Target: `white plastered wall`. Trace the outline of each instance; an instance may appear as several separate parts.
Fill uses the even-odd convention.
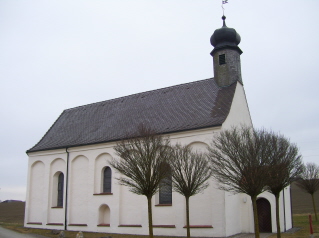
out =
[[[103,185],[102,181],[103,177],[103,171],[105,167],[110,167],[108,163],[108,161],[112,159],[112,157],[111,155],[107,153],[104,153],[100,155],[95,159],[94,172],[94,194],[98,194],[103,192]],[[112,172],[113,174],[113,171]]]
[[[222,130],[231,128],[234,126],[238,126],[242,125],[251,126],[253,125],[252,122],[244,90],[243,85],[237,82],[236,88],[232,104],[230,110],[230,111],[225,121],[222,126]]]
[[[227,192],[225,194],[225,235],[228,236],[241,232],[246,229],[248,224],[250,223],[250,217],[245,214],[247,213],[242,213],[246,206],[245,200],[242,194],[234,194]],[[225,121],[222,126],[222,130],[230,129],[235,126],[242,126],[240,125],[252,126],[252,123],[243,85],[237,82],[236,88],[232,104],[228,115]]]
[[[232,195],[227,193],[225,201],[225,210],[227,218],[225,222],[227,227],[226,232],[226,236],[241,232],[254,232],[252,205],[250,197],[244,194]],[[238,82],[237,85],[233,101],[229,114],[225,122],[223,123],[222,130],[229,129],[235,126],[253,126],[243,86]],[[280,212],[281,230],[282,232],[291,228],[292,228],[291,201],[290,193],[288,188],[286,187],[284,197],[282,192],[280,196]],[[260,198],[266,198],[270,202],[271,208],[272,228],[272,232],[276,232],[275,201],[274,196],[268,192],[264,192],[257,197]]]
[[[292,228],[293,226],[292,214],[291,205],[291,190],[290,186],[289,186],[285,188],[283,192],[284,203],[283,205],[285,209],[284,210],[284,217],[285,227],[283,227],[284,231],[286,231]],[[282,222],[281,224],[283,224]]]
[[[69,192],[70,190],[69,197],[70,201],[68,206],[69,218],[69,224],[87,224],[87,219],[89,200],[88,202],[89,184],[90,180],[89,165],[89,160],[86,156],[80,155],[70,161],[70,172],[69,176],[70,178],[69,183],[70,181]]]
[[[104,167],[109,165],[108,161],[112,158],[117,158],[113,149],[114,143],[103,144],[73,148],[68,149],[69,157],[68,214],[67,218],[68,230],[94,231],[115,233],[148,234],[147,199],[143,196],[135,195],[128,191],[127,187],[119,186],[115,178],[121,176],[112,169],[112,195],[99,194],[101,190],[101,172]],[[29,171],[30,176],[42,176],[44,187],[42,191],[43,199],[38,204],[41,208],[37,220],[42,225],[26,224],[27,227],[38,227],[52,229],[63,229],[64,222],[65,202],[63,208],[57,209],[52,208],[53,204],[53,175],[60,171],[66,175],[67,156],[66,149],[47,152],[36,152],[29,155],[30,166]],[[192,225],[210,225],[214,228],[198,228],[190,230],[193,236],[221,236],[225,235],[224,212],[224,192],[217,189],[212,179],[211,186],[201,194],[192,197],[190,201],[192,220]],[[154,235],[167,235],[184,236],[186,232],[185,198],[181,195],[173,192],[173,205],[168,207],[156,206],[156,196],[152,200],[154,225],[168,225],[175,226],[175,228],[154,228]],[[197,149],[202,149],[209,145],[213,134],[220,128],[213,128],[194,131],[177,133],[170,136],[172,143],[178,142],[185,145],[190,145]],[[110,226],[98,226],[101,219],[101,208],[104,204],[108,209]],[[32,170],[31,165],[36,161],[40,161],[46,169],[41,169],[42,173]],[[27,210],[33,207],[29,205],[36,193],[33,189],[28,189]],[[138,225],[142,227],[120,227],[119,225]],[[62,225],[52,226],[53,222]]]
[[[68,226],[68,230],[96,231],[100,232],[138,234],[147,235],[148,231],[147,202],[146,198],[129,192],[127,187],[119,186],[115,178],[122,176],[112,169],[112,194],[101,194],[101,188],[102,170],[105,166],[109,166],[109,159],[117,157],[113,149],[115,143],[102,144],[78,147],[68,149],[69,155],[69,187],[67,224],[73,224],[73,226]],[[252,211],[250,198],[243,194],[235,195],[219,190],[215,181],[210,179],[210,185],[203,193],[192,197],[190,201],[191,225],[211,226],[214,228],[201,228],[191,229],[191,235],[201,237],[220,237],[227,236],[242,232],[253,232],[253,226]],[[205,150],[206,145],[210,145],[215,134],[222,129],[227,129],[240,124],[252,125],[243,87],[238,83],[235,91],[234,100],[227,118],[222,127],[210,128],[193,131],[188,131],[171,134],[170,137],[172,144],[178,142],[184,145],[188,145],[197,150]],[[153,225],[164,225],[175,226],[175,228],[154,228],[154,235],[186,236],[185,198],[181,195],[173,192],[173,206],[156,206],[158,202],[155,195],[152,200],[153,216]],[[44,184],[50,184],[50,180],[55,171],[64,171],[66,176],[66,160],[67,154],[64,149],[50,152],[32,153],[29,157],[28,198],[26,210],[28,214],[33,214],[28,211],[33,208],[30,201],[36,193],[30,184],[33,175],[38,176],[44,176]],[[52,227],[46,223],[64,223],[64,216],[62,222],[60,216],[51,211],[52,199],[50,188],[44,188],[44,195],[40,207],[43,207],[41,215],[37,214],[42,223],[41,228],[60,229],[62,227]],[[35,161],[42,161],[45,167],[43,175],[30,168]],[[103,220],[110,222],[110,226],[98,226],[101,220],[101,206],[110,217]],[[289,199],[286,195],[286,220],[287,222],[290,208]],[[57,166],[52,162],[59,158],[64,162]],[[272,203],[271,194],[267,194]],[[30,228],[35,225],[27,224]],[[64,213],[65,205],[61,211]],[[107,205],[108,209],[104,209]]]
[[[60,224],[64,222],[64,208],[60,209],[52,210],[52,176],[55,172],[53,171],[62,171],[65,175],[65,171],[66,155],[65,150],[56,150],[52,151],[36,152],[29,154],[28,171],[28,177],[26,201],[25,216],[24,226],[29,227],[44,228],[48,223],[52,222],[60,223]],[[58,226],[54,225],[57,229],[61,229],[62,225]],[[53,167],[51,167],[52,163],[56,160],[60,161],[57,163],[53,163]],[[64,180],[64,195],[65,193],[65,178]],[[38,165],[42,165],[39,168]]]
[[[42,222],[43,218],[44,193],[43,192],[45,189],[44,179],[45,177],[45,166],[43,162],[41,161],[36,161],[31,165],[30,190],[28,201],[30,201],[28,205],[29,205],[28,213],[27,218],[29,223],[38,223]]]
[[[58,177],[59,173],[63,173],[64,175],[64,186],[63,188],[65,189],[66,162],[62,159],[58,158],[53,160],[50,164],[50,174],[49,181],[50,179],[49,196],[48,210],[48,214],[47,223],[55,223],[55,224],[59,223],[63,223],[64,219],[64,209],[59,207],[57,207],[57,197]],[[65,205],[65,201],[63,201],[64,203]]]

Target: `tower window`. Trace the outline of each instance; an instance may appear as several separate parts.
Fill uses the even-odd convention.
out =
[[[226,59],[225,54],[221,54],[220,56],[219,54],[219,65],[227,64],[226,63]]]

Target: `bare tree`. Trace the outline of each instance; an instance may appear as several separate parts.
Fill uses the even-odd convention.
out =
[[[254,220],[255,237],[260,238],[256,199],[258,195],[266,189],[267,166],[269,163],[268,157],[272,150],[268,147],[268,133],[264,130],[258,130],[242,126],[242,127],[223,131],[218,135],[216,137],[209,149],[209,156],[212,168],[213,176],[220,184],[219,188],[223,190],[235,193],[244,193],[250,196],[253,204]]]
[[[173,190],[179,193],[185,197],[186,201],[186,215],[187,237],[190,238],[190,230],[189,207],[189,198],[201,192],[207,188],[209,184],[207,181],[211,176],[212,172],[209,165],[206,154],[197,152],[192,152],[190,147],[184,146],[178,144],[173,147],[173,154],[172,159],[170,164],[171,168],[172,184]]]
[[[302,162],[301,155],[299,155],[297,145],[290,143],[290,141],[282,135],[272,132],[268,132],[268,145],[271,150],[271,154],[269,154],[269,165],[266,167],[268,172],[268,176],[266,177],[268,189],[275,196],[276,206],[276,214],[277,236],[279,238],[281,237],[280,217],[279,210],[279,197],[282,190],[286,187],[290,185],[293,180],[301,174],[303,170],[303,166]]]
[[[118,160],[114,159],[110,162],[111,166],[124,176],[124,177],[117,178],[121,185],[128,186],[130,191],[136,194],[146,196],[148,203],[149,236],[153,238],[152,204],[151,200],[153,196],[158,190],[160,181],[167,177],[167,173],[170,172],[168,162],[172,151],[170,145],[169,139],[164,139],[162,135],[157,135],[149,129],[141,126],[138,130],[138,136],[118,142],[114,149],[117,155],[122,158]]]
[[[319,167],[317,164],[313,163],[307,163],[304,167],[303,173],[300,176],[296,181],[296,185],[300,187],[303,190],[311,195],[312,199],[313,207],[316,221],[318,220],[314,196],[314,193],[319,190]]]

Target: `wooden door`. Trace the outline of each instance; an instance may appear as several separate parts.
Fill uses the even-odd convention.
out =
[[[257,208],[259,223],[259,228],[260,232],[272,232],[271,215],[271,208],[270,204],[268,200],[264,198],[261,198],[257,200]]]

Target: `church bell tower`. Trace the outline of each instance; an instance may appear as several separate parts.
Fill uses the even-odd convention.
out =
[[[222,18],[223,22],[223,26],[220,28],[215,30],[210,40],[211,43],[214,48],[211,53],[213,58],[214,72],[214,78],[217,84],[221,87],[226,87],[237,81],[243,84],[242,81],[241,73],[240,56],[242,52],[238,45],[241,39],[239,34],[237,33],[235,29],[227,27],[225,21],[226,17],[224,15]]]

